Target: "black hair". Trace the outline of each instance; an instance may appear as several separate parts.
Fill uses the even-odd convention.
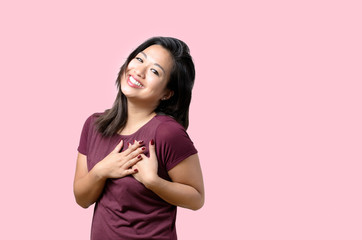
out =
[[[159,114],[163,114],[170,115],[186,129],[188,128],[189,122],[189,109],[195,77],[195,70],[193,61],[188,46],[182,41],[178,39],[170,37],[154,37],[147,40],[139,46],[130,54],[125,62],[121,67],[116,82],[118,93],[112,108],[107,110],[97,118],[96,124],[98,131],[104,136],[110,136],[117,133],[125,127],[128,118],[127,111],[127,97],[121,92],[120,81],[122,76],[125,72],[128,65],[140,52],[153,45],[159,45],[169,51],[173,60],[173,64],[168,83],[167,88],[173,92],[173,96],[166,100],[161,101],[154,111]]]

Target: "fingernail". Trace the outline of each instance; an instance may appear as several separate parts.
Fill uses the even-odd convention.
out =
[[[145,142],[142,140],[138,142],[140,143],[138,144],[143,144]]]
[[[140,159],[141,157],[141,155],[138,155],[137,158]]]
[[[140,149],[144,151],[144,150],[147,148],[143,147]]]
[[[139,169],[134,169],[134,173],[135,171],[137,174],[138,170]]]
[[[151,143],[151,145],[154,145],[154,140],[152,138]]]

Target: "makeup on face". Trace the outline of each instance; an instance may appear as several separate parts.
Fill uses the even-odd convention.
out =
[[[131,75],[129,75],[128,79],[127,77],[127,82],[129,86],[136,88],[144,88],[144,86],[141,82]]]

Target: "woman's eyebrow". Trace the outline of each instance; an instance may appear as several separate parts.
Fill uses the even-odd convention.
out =
[[[154,63],[154,65],[160,68],[164,73],[165,75],[166,73],[163,67],[157,63]],[[147,60],[147,55],[143,52],[139,52],[143,55],[144,55],[144,56]]]

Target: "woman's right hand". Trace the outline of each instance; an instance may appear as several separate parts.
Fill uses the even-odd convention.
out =
[[[112,152],[105,157],[105,158],[95,165],[95,169],[98,176],[105,179],[108,178],[121,178],[132,174],[137,173],[137,169],[132,169],[132,166],[142,159],[141,153],[143,153],[145,149],[143,146],[143,141],[135,141],[134,145],[129,145],[128,149],[122,152],[120,152],[123,146],[123,139],[117,146],[116,146]]]

